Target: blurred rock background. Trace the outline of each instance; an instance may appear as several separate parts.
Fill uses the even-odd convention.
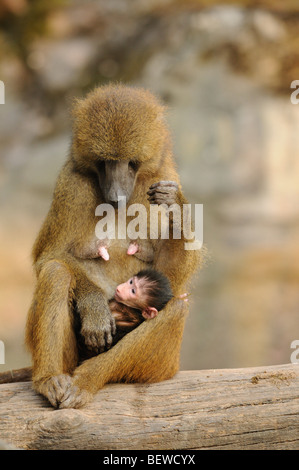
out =
[[[0,371],[23,366],[31,362],[23,344],[24,325],[34,286],[30,255],[32,245],[51,201],[55,179],[68,151],[70,138],[69,110],[72,98],[82,96],[95,85],[115,81],[146,87],[160,96],[169,106],[168,119],[173,134],[176,158],[185,193],[191,203],[204,203],[204,242],[209,250],[209,261],[194,282],[190,313],[183,342],[181,369],[240,367],[290,362],[290,343],[299,337],[299,255],[298,246],[299,224],[299,106],[291,103],[291,82],[299,78],[299,5],[297,0],[214,1],[194,0],[72,0],[0,0],[0,78],[5,84],[5,104],[1,104],[0,152],[1,216],[0,237],[0,338],[5,344],[5,365],[0,365]]]

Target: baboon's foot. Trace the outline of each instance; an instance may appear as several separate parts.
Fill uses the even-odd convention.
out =
[[[88,392],[84,390],[80,390],[77,386],[73,385],[73,381],[72,377],[66,374],[59,374],[61,375],[54,376],[43,382],[35,383],[35,389],[47,398],[53,407],[58,408],[77,408],[85,405],[92,399],[92,395]]]

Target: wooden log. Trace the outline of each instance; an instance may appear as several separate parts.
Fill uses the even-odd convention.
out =
[[[19,369],[11,370],[4,372],[0,373],[0,384],[9,383],[11,383],[23,381],[27,381],[31,380],[32,376],[32,368],[30,367],[26,367]]]
[[[22,449],[95,449],[110,450],[233,449],[299,449],[299,365],[289,364],[275,366],[240,369],[188,371],[179,372],[173,379],[155,384],[110,384],[98,392],[93,402],[81,409],[70,409],[54,410],[45,399],[32,390],[31,382],[13,383],[0,385],[0,438],[12,445]]]

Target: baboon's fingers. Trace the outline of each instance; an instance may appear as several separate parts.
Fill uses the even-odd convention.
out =
[[[178,186],[176,182],[168,181],[161,181],[150,186],[149,190],[147,191],[148,199],[151,204],[162,204],[171,205],[175,203],[176,201]]]
[[[159,182],[152,184],[149,189],[150,189],[150,190],[155,188],[159,186],[172,186],[177,188],[178,190],[178,184],[174,181],[159,181]]]
[[[65,374],[59,374],[61,375],[54,376],[49,379],[44,383],[40,386],[37,387],[37,390],[47,398],[53,407],[57,408],[60,402],[68,396],[69,391],[71,384],[72,379],[69,375]]]
[[[148,198],[149,202],[152,203],[160,204],[164,204],[168,206],[175,203],[176,202],[176,198],[175,195],[167,194],[163,195],[157,194]]]
[[[177,187],[169,186],[161,186],[163,187],[158,186],[157,187],[153,189],[149,189],[147,192],[148,195],[158,194],[164,194],[175,193],[179,190],[178,189]]]
[[[175,203],[176,202],[176,198],[170,195],[160,196],[155,196],[157,195],[148,198],[150,204],[164,204],[168,206],[169,206]]]
[[[68,391],[68,395],[61,401],[59,405],[59,409],[74,408],[80,408],[84,406],[89,402],[90,402],[93,397],[93,395],[86,390],[82,390],[78,387],[74,385],[71,385],[70,389]]]

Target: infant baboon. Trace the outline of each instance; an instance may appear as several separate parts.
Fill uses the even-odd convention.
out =
[[[152,269],[146,269],[139,272],[127,281],[117,286],[114,299],[109,302],[112,315],[115,319],[116,323],[116,333],[113,339],[113,344],[120,340],[123,336],[136,327],[145,320],[153,319],[157,316],[158,312],[162,310],[173,296],[170,284],[167,278],[161,273]]]
[[[145,320],[154,318],[166,305],[173,295],[169,281],[162,273],[152,269],[145,269],[136,274],[127,281],[117,286],[114,294],[114,298],[109,301],[109,305],[111,312],[116,324],[116,331],[113,336],[112,345],[114,345],[125,335],[134,329]],[[151,244],[146,240],[140,241],[131,241],[127,251],[127,255],[134,255],[145,261],[152,261],[153,257],[153,249]],[[106,261],[110,260],[108,249],[111,240],[98,240],[96,253],[89,252],[90,257],[101,257]],[[82,342],[82,338],[78,334],[78,340],[80,344],[82,355],[84,355],[84,348]],[[90,357],[94,354],[86,354],[85,350],[85,357]],[[81,312],[77,312],[79,316]]]

